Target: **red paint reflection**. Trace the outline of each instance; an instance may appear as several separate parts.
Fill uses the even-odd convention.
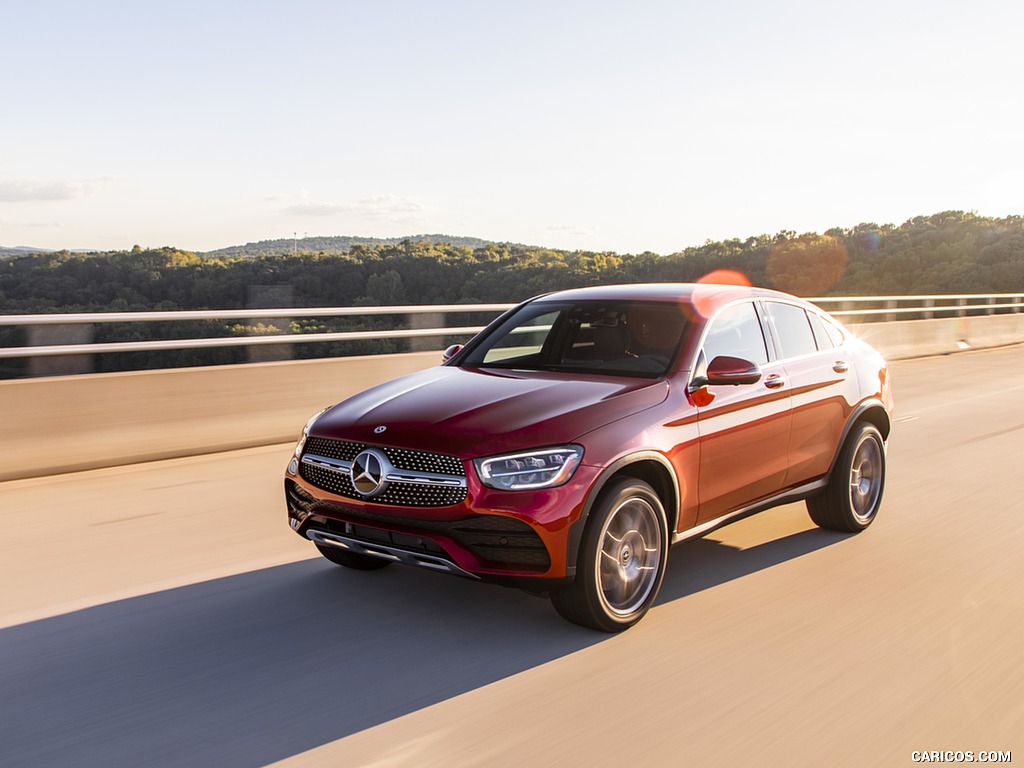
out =
[[[723,294],[727,292],[727,287],[740,286],[747,287],[751,286],[751,281],[742,273],[734,270],[724,269],[718,269],[709,273],[697,281],[698,286],[694,291],[692,297],[693,306],[700,315],[706,318],[712,314],[717,307]]]

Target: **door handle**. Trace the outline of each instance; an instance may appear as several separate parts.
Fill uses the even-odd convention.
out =
[[[766,387],[774,389],[779,388],[785,385],[785,380],[780,374],[771,374],[765,378],[764,383]]]
[[[844,373],[848,371],[849,366],[845,361],[839,360],[834,362],[833,366],[833,370],[837,373]]]

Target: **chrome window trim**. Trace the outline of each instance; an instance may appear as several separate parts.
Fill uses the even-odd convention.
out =
[[[769,326],[775,341],[779,347],[777,351],[779,355],[778,362],[794,361],[812,357],[826,351],[817,349],[817,342],[814,338],[813,331],[808,320],[808,328],[815,345],[815,350],[804,354],[786,357],[782,355],[780,335],[768,305],[773,303],[792,306],[804,311],[805,315],[810,311],[810,307],[803,303],[774,297],[761,297],[760,301],[764,306],[765,321]]]
[[[697,367],[709,330],[720,314],[738,304],[747,303],[753,304],[762,326],[767,325],[770,336],[765,334],[765,328],[762,327],[766,348],[769,353],[769,362],[761,366],[763,372],[777,365],[804,359],[843,349],[851,334],[841,323],[825,311],[810,303],[772,296],[751,296],[732,300],[718,308],[706,322],[691,360],[687,380],[687,388],[691,390]],[[819,350],[794,357],[781,357],[781,349],[776,349],[778,332],[767,309],[759,311],[757,304],[765,305],[772,302],[791,305],[818,315],[824,323],[828,323],[841,334],[841,341],[829,350]],[[770,350],[774,350],[777,356],[773,358]]]

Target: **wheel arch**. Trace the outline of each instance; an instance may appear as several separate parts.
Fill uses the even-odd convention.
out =
[[[851,432],[858,423],[866,422],[871,424],[877,428],[882,437],[883,441],[887,441],[891,430],[891,419],[887,409],[880,400],[869,400],[860,404],[851,414],[846,423],[830,464],[827,477],[831,477],[842,450]]]
[[[641,451],[620,458],[607,467],[590,488],[580,517],[572,526],[569,533],[567,549],[567,575],[574,574],[584,530],[591,511],[605,487],[613,480],[623,477],[630,477],[641,480],[650,485],[659,498],[665,511],[670,541],[677,522],[681,495],[677,476],[669,460],[662,454],[656,451]]]

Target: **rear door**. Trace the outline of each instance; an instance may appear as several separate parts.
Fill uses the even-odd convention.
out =
[[[788,445],[788,467],[785,486],[796,486],[820,477],[827,472],[838,445],[844,426],[852,408],[851,397],[855,398],[856,381],[849,356],[844,348],[836,347],[825,326],[825,321],[814,312],[794,303],[766,300],[763,304],[780,360],[788,380],[792,406],[792,423]]]

